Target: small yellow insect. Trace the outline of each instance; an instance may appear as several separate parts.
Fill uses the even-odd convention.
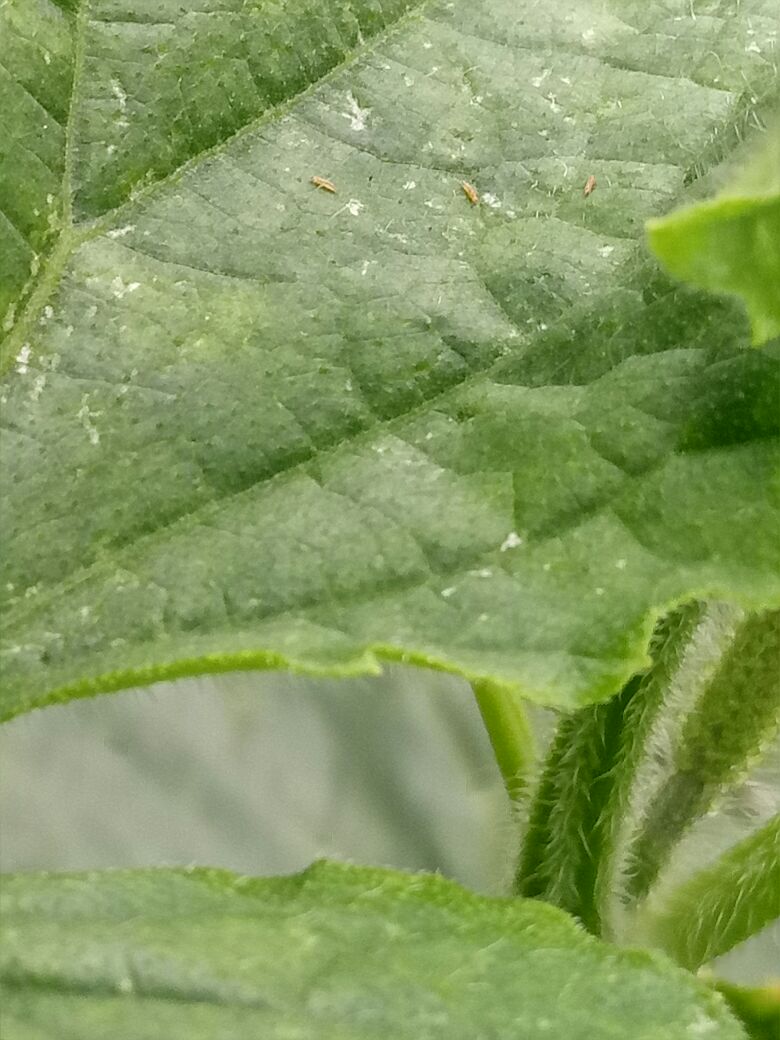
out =
[[[461,187],[463,192],[472,205],[477,205],[479,201],[479,195],[475,187],[470,183],[466,181],[461,181]]]
[[[596,189],[597,185],[596,177],[591,174],[587,179],[583,190],[583,194],[586,198],[591,195],[594,190]]]
[[[335,194],[337,190],[333,182],[320,176],[311,176],[310,183],[317,188]]]

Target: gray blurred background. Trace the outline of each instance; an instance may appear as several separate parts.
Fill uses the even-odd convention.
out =
[[[510,879],[516,841],[504,791],[468,684],[435,672],[392,667],[380,679],[315,680],[274,673],[243,673],[180,681],[51,708],[22,717],[0,728],[0,867],[3,871],[56,870],[196,864],[223,867],[251,875],[294,872],[321,856],[409,869],[437,870],[481,892],[501,893]],[[670,885],[780,809],[780,745],[746,783],[694,829],[679,850],[665,880]],[[735,981],[757,982],[780,973],[780,932],[770,929],[721,961],[718,973]],[[542,730],[549,731],[549,719],[537,713]]]

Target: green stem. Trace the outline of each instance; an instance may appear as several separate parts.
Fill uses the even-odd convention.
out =
[[[637,922],[636,931],[632,937],[662,948],[684,967],[693,970],[730,950],[780,916],[780,814],[756,832],[730,849],[711,866],[697,873],[669,896],[660,909],[646,909]]]
[[[780,723],[780,684],[778,680],[778,662],[780,658],[780,611],[770,611],[749,616],[738,628],[715,673],[684,721],[674,754],[674,760],[664,782],[656,791],[645,808],[643,825],[631,851],[633,867],[628,888],[630,896],[637,902],[646,896],[676,845],[694,821],[707,812],[721,791],[737,782],[778,730]]]
[[[534,738],[524,708],[515,694],[510,689],[487,680],[479,680],[472,684],[477,704],[490,740],[498,766],[513,808],[520,804],[526,794],[536,755]]]
[[[561,720],[546,760],[543,773],[536,792],[515,881],[518,894],[552,903],[579,918],[586,928],[595,934],[600,934],[602,922],[595,901],[596,881],[604,832],[605,811],[610,799],[626,706],[635,694],[638,680],[634,679],[609,703],[586,708]]]

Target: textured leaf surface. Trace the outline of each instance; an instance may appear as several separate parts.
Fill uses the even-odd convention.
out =
[[[120,1034],[124,1040],[163,1035],[167,1037],[276,1038],[455,1038],[509,1040],[521,1037],[566,1036],[576,1040],[672,1040],[705,1035],[712,1040],[736,1040],[744,1035],[719,998],[687,973],[646,952],[616,950],[586,936],[561,912],[539,903],[478,898],[442,878],[319,864],[297,877],[256,880],[210,871],[7,877],[3,885],[5,938],[0,969],[4,990],[4,1038],[22,1040],[42,1035],[77,1036],[82,1040]]]
[[[55,700],[196,671],[274,665],[335,674],[371,671],[382,657],[423,662],[516,686],[528,697],[569,707],[606,697],[643,663],[653,619],[671,603],[704,592],[755,607],[780,600],[776,454],[778,351],[750,352],[740,309],[669,284],[645,255],[642,224],[683,198],[686,178],[721,155],[754,107],[778,90],[773,51],[780,20],[775,0],[531,3],[506,0],[308,2],[94,0],[54,7],[45,0],[11,0],[0,8],[6,75],[0,118],[13,124],[3,168],[3,210],[22,236],[3,259],[3,289],[9,299],[4,406],[4,716]],[[336,195],[314,188],[312,176],[332,179]],[[470,205],[461,181],[475,184],[481,201]]]
[[[736,293],[745,299],[753,325],[755,342],[760,344],[772,337],[780,336],[780,125],[769,133],[760,151],[729,188],[713,201],[699,204],[649,223],[650,242],[654,250],[674,274],[698,286],[716,291]]]

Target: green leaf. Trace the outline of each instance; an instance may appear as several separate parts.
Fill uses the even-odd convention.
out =
[[[674,275],[710,291],[734,293],[743,297],[752,321],[754,343],[759,344],[780,335],[780,130],[780,126],[770,132],[752,161],[717,198],[675,212],[664,218],[650,221],[648,227],[651,247]]]
[[[717,994],[664,958],[647,952],[618,950],[590,938],[561,912],[536,902],[480,898],[439,877],[318,864],[299,876],[257,880],[206,870],[7,877],[3,884],[5,938],[0,962],[5,1040],[22,1040],[45,1035],[132,1039],[151,1036],[242,1038],[407,1038],[552,1037],[672,1040],[704,1035],[714,1040],[745,1036]]]
[[[780,602],[776,464],[778,349],[749,352],[740,308],[669,283],[645,254],[642,223],[685,197],[687,183],[779,87],[776,66],[764,58],[780,25],[772,0],[745,0],[729,14],[686,0],[539,5],[528,0],[229,2],[225,0],[84,0],[75,16],[42,0],[10,0],[0,11],[11,71],[0,98],[0,118],[19,126],[4,174],[3,209],[24,203],[28,242],[2,276],[12,301],[5,348],[3,546],[3,717],[59,700],[204,671],[270,666],[337,675],[374,672],[385,658],[443,667],[566,709],[606,698],[647,662],[647,641],[659,614],[696,593],[734,600],[752,608]],[[58,104],[45,135],[39,107],[51,94]],[[49,148],[41,178],[27,139]],[[51,35],[50,62],[27,63]],[[334,181],[336,195],[311,185],[317,175]],[[472,206],[461,188],[465,179],[482,195]]]
[[[650,904],[637,930],[649,943],[661,947],[684,966],[693,969],[718,957],[780,917],[780,816],[776,816],[756,832],[728,850],[714,864],[694,875],[666,898],[661,907]]]

